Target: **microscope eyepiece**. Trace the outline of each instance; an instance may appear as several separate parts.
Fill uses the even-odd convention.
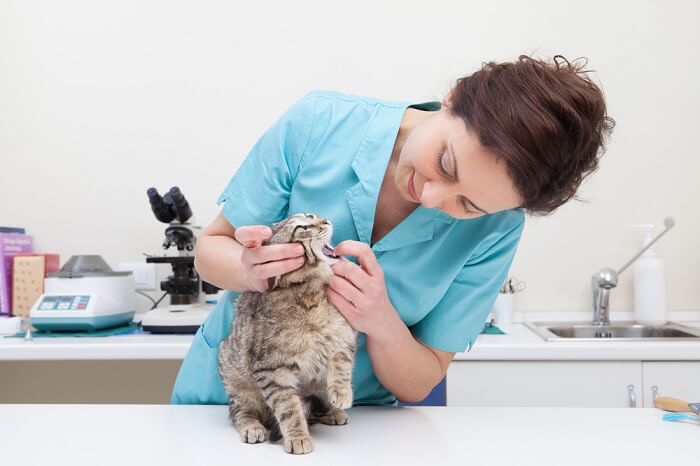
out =
[[[182,202],[180,201],[184,200],[184,196],[180,190],[178,186],[174,186],[170,188],[169,193],[173,199],[173,200],[177,202]]]
[[[184,195],[176,185],[169,190],[169,195],[172,201],[176,208],[178,218],[181,223],[184,223],[192,217],[192,211]]]
[[[147,194],[152,210],[156,218],[163,223],[169,223],[176,219],[181,223],[187,222],[193,215],[192,211],[184,195],[177,186],[170,188],[170,191],[163,196],[160,195],[155,187],[147,188]]]
[[[168,202],[168,196],[166,193],[166,198],[161,197],[156,188],[152,187],[147,190],[147,194],[153,213],[158,220],[164,223],[169,223],[176,217],[177,213],[171,202]]]
[[[156,187],[152,187],[147,189],[147,195],[151,204],[155,204],[153,203],[158,202],[163,199],[162,198],[158,193]]]

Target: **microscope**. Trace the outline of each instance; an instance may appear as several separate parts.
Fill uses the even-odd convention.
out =
[[[196,242],[195,231],[201,228],[188,222],[192,217],[192,211],[184,195],[176,185],[162,197],[153,186],[146,191],[153,213],[157,220],[170,225],[165,229],[165,236],[162,246],[165,251],[174,246],[179,255],[150,256],[146,258],[146,263],[170,263],[173,273],[160,283],[160,287],[165,293],[161,299],[169,295],[169,307],[157,308],[158,301],[150,311],[145,314],[141,322],[142,328],[150,333],[185,334],[194,334],[206,318],[214,305],[207,302],[202,303],[200,299],[200,288],[204,295],[217,293],[220,289],[202,280],[195,269],[193,252]]]

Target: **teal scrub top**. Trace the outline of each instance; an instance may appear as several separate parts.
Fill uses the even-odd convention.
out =
[[[378,195],[405,110],[409,106],[429,110],[440,109],[440,103],[415,104],[381,100],[326,91],[316,91],[308,94],[291,107],[256,143],[219,198],[225,217],[235,227],[250,225],[270,225],[294,213],[311,212],[330,219],[334,226],[332,245],[351,239],[370,244]],[[385,276],[387,292],[396,310],[413,335],[431,347],[448,352],[468,351],[480,333],[510,267],[524,226],[524,213],[519,209],[499,212],[470,219],[456,219],[438,210],[420,206],[372,247]],[[197,333],[176,379],[171,402],[186,404],[227,404],[228,400],[217,367],[218,344],[230,333],[238,292],[226,291]],[[366,346],[365,335],[360,332],[353,372],[354,405],[393,405],[398,400],[375,377]]]

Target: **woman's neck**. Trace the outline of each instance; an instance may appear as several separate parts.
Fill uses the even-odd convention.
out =
[[[401,151],[406,140],[415,127],[433,112],[411,108],[407,108],[404,113],[399,129],[391,156],[390,163],[396,164],[399,159]]]

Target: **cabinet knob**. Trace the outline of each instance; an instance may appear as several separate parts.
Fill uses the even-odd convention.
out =
[[[651,387],[651,388],[653,399],[656,400],[659,396],[658,386],[655,385]]]
[[[636,397],[634,391],[634,385],[628,385],[629,407],[634,408],[636,407]]]

